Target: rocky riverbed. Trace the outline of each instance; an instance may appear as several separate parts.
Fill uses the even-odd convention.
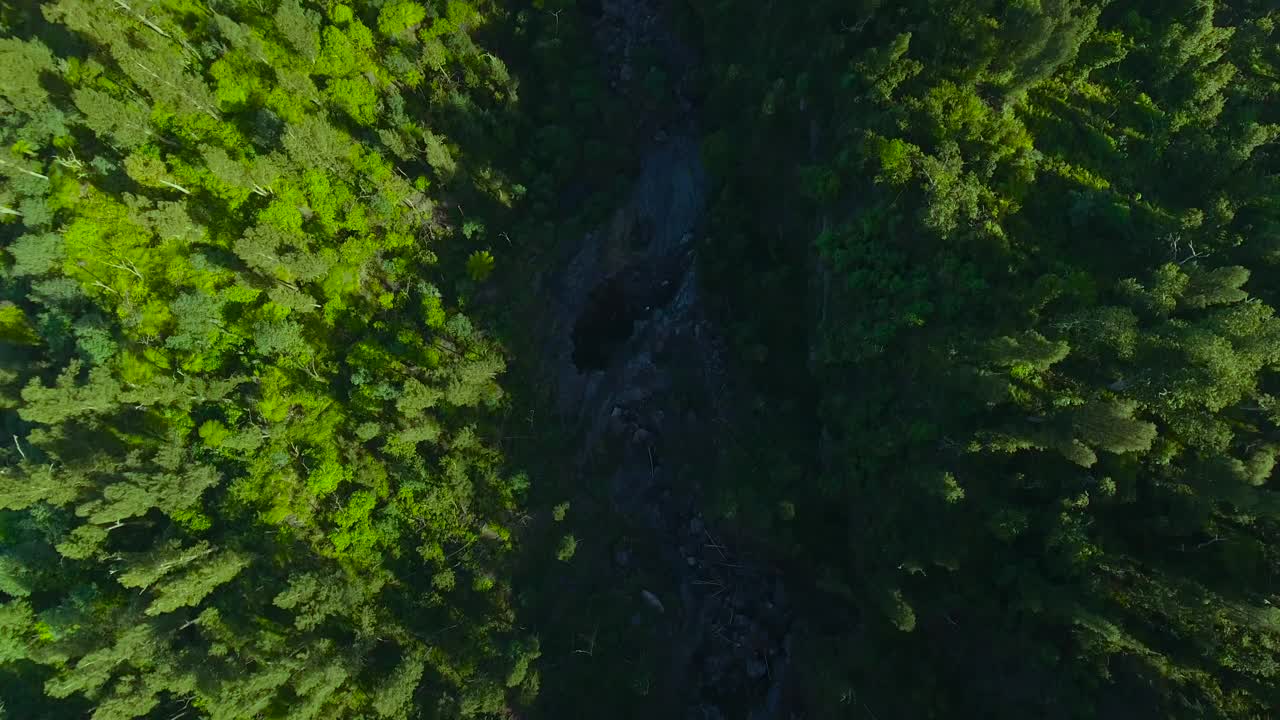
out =
[[[783,577],[766,563],[748,558],[708,516],[698,472],[716,472],[717,449],[733,425],[725,344],[708,311],[697,269],[697,239],[702,228],[709,181],[700,159],[695,102],[681,94],[695,68],[695,55],[671,32],[659,0],[606,0],[598,5],[595,44],[615,91],[622,91],[637,70],[632,64],[637,48],[657,49],[676,89],[677,110],[637,121],[652,124],[652,139],[626,199],[608,221],[567,250],[562,266],[545,281],[541,294],[550,304],[544,361],[555,380],[558,411],[573,424],[580,439],[576,466],[582,482],[596,482],[605,473],[614,512],[634,526],[649,555],[658,554],[676,596],[667,598],[646,592],[636,597],[635,622],[663,623],[671,646],[665,667],[655,669],[672,701],[687,718],[789,718],[784,708],[790,655],[791,607]],[[611,571],[623,575],[632,572],[632,548],[617,549]]]

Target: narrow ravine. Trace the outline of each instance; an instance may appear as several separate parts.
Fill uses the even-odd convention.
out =
[[[689,718],[781,718],[788,672],[791,616],[785,585],[774,569],[736,549],[705,511],[701,480],[719,470],[716,449],[733,425],[725,344],[707,309],[697,268],[697,238],[703,223],[709,180],[700,160],[695,99],[682,94],[697,66],[694,54],[671,32],[661,1],[601,2],[596,23],[596,48],[616,88],[636,72],[630,63],[635,47],[656,48],[678,94],[677,113],[636,121],[653,124],[652,136],[628,195],[609,220],[566,251],[562,265],[546,278],[540,295],[550,301],[544,348],[548,376],[554,377],[557,410],[576,430],[578,439],[574,470],[580,483],[607,482],[612,509],[649,547],[617,551],[611,572],[630,574],[633,555],[659,556],[666,595],[644,592],[635,595],[636,622],[659,623],[671,646],[664,666],[652,670],[671,706]]]

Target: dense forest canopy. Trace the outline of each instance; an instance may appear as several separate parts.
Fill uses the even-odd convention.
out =
[[[12,717],[171,717],[185,709],[206,717],[405,717],[426,696],[432,715],[474,717],[502,711],[508,689],[523,686],[537,643],[515,631],[503,558],[511,550],[510,514],[527,481],[507,471],[482,429],[501,398],[502,354],[456,305],[459,270],[481,281],[494,261],[481,247],[466,260],[466,237],[447,204],[510,205],[524,190],[481,160],[464,157],[446,128],[481,133],[517,100],[516,85],[501,62],[472,41],[482,9],[457,1],[431,10],[411,1],[356,8],[345,4],[68,1],[6,4],[0,52],[5,270],[3,278],[5,473],[0,482],[5,702]]]
[[[1083,2],[1073,0],[880,3],[869,1],[796,5],[695,2],[710,44],[710,103],[721,123],[708,137],[708,153],[724,183],[705,260],[738,307],[755,306],[738,324],[743,358],[756,358],[762,433],[791,439],[749,462],[775,470],[749,475],[750,494],[726,487],[732,508],[777,528],[819,575],[833,602],[853,602],[871,614],[863,653],[835,634],[814,643],[814,676],[900,717],[1090,717],[1100,712],[1156,717],[1267,717],[1278,707],[1280,497],[1272,475],[1278,453],[1280,325],[1274,311],[1280,219],[1280,12],[1267,1]],[[777,503],[794,504],[797,522],[777,523]]]
[[[591,665],[599,688],[576,688],[540,640],[568,625],[512,580],[523,572],[566,573],[592,527],[561,533],[573,487],[534,493],[570,463],[561,444],[504,444],[512,408],[545,424],[536,362],[507,373],[512,359],[537,354],[534,272],[556,264],[555,244],[594,220],[640,138],[629,117],[662,112],[665,79],[656,62],[611,95],[594,71],[593,4],[559,0],[0,0],[0,718],[471,718],[548,716],[546,698],[592,697],[582,716],[637,713],[623,677],[640,672],[623,646]],[[1268,0],[953,0],[762,2],[656,2],[698,56],[698,130],[714,193],[696,253],[707,296],[728,337],[742,412],[724,472],[706,480],[717,521],[770,547],[803,593],[791,693],[796,718],[1272,718],[1280,701],[1280,237],[1280,6]],[[586,183],[601,191],[582,203],[565,201],[565,188]]]

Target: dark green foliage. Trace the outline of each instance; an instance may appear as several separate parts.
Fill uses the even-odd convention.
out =
[[[1274,566],[1280,503],[1273,481],[1277,350],[1271,216],[1277,194],[1277,11],[1267,3],[1221,0],[1156,3],[1066,1],[755,4],[697,1],[713,76],[708,154],[723,184],[704,263],[731,313],[762,398],[755,445],[787,443],[768,464],[748,455],[725,493],[743,521],[763,522],[830,589],[830,603],[854,602],[873,617],[850,644],[864,650],[834,653],[840,633],[809,640],[813,707],[837,708],[839,697],[879,717],[1093,717],[1137,701],[1149,716],[1267,718],[1280,703],[1280,634],[1269,618],[1280,580]],[[794,522],[751,508],[750,497],[765,508],[793,502]],[[778,483],[799,457],[809,459],[800,483]],[[770,259],[743,274],[742,257]]]

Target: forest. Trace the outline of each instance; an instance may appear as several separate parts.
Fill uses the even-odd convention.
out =
[[[1280,18],[1276,0],[0,0],[0,720],[677,719],[1265,720],[1280,715]]]

